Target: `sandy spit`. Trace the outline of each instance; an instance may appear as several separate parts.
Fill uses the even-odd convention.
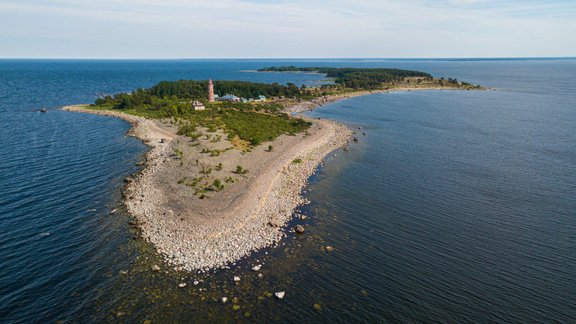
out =
[[[276,147],[285,147],[257,170],[253,171],[245,181],[242,193],[225,201],[226,208],[213,213],[196,213],[196,206],[186,208],[187,201],[174,202],[174,185],[164,185],[161,178],[172,172],[171,156],[179,136],[156,121],[119,112],[86,109],[85,105],[65,106],[64,110],[109,116],[125,119],[133,125],[128,135],[137,136],[151,148],[146,155],[146,165],[142,171],[128,178],[124,194],[127,209],[140,225],[143,238],[153,243],[159,253],[163,254],[168,262],[178,270],[194,271],[225,267],[257,250],[276,244],[285,236],[285,226],[292,217],[294,209],[305,202],[301,192],[309,178],[328,154],[337,149],[347,145],[353,132],[345,126],[329,120],[311,120],[314,124],[310,134],[293,139],[283,138],[295,141],[288,147],[282,146],[281,138],[271,143]],[[218,204],[217,198],[211,198],[202,204]],[[298,158],[302,163],[293,163]]]

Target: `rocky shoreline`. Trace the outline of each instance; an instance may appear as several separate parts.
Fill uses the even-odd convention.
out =
[[[174,188],[161,183],[160,178],[171,170],[171,156],[177,135],[162,128],[154,121],[120,112],[87,109],[83,106],[68,106],[65,110],[110,116],[124,119],[133,124],[129,134],[138,137],[151,147],[146,156],[146,164],[142,171],[127,178],[124,194],[125,203],[130,214],[134,216],[143,238],[153,243],[156,248],[175,269],[190,271],[207,271],[211,269],[225,267],[257,250],[276,244],[286,235],[284,229],[293,216],[293,209],[306,202],[300,193],[310,177],[329,153],[346,145],[352,137],[352,131],[343,125],[328,120],[314,120],[314,130],[309,134],[300,138],[247,179],[247,190],[232,198],[228,208],[224,210],[187,215],[196,211],[190,210],[182,212],[175,208],[172,193]]]

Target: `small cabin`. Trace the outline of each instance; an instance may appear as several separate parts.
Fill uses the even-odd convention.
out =
[[[205,104],[200,101],[192,101],[191,103],[191,107],[196,111],[205,110]]]

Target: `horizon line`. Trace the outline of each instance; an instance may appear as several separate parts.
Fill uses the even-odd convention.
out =
[[[429,60],[551,60],[576,59],[576,56],[513,56],[511,57],[236,57],[203,57],[189,58],[185,57],[179,58],[96,58],[83,58],[63,57],[59,58],[43,57],[0,57],[0,60],[111,60],[146,60],[150,61],[157,60],[159,61],[164,60],[290,60],[349,60]]]

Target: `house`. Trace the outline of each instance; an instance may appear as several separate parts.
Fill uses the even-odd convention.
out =
[[[266,101],[267,98],[265,97],[267,96],[259,95],[257,99],[254,99],[255,102],[262,102]]]
[[[198,101],[192,101],[191,103],[191,107],[196,111],[205,110],[205,106],[202,102]]]
[[[234,95],[226,94],[228,95],[223,96],[218,99],[221,101],[236,102],[240,102],[241,100],[241,98]]]

